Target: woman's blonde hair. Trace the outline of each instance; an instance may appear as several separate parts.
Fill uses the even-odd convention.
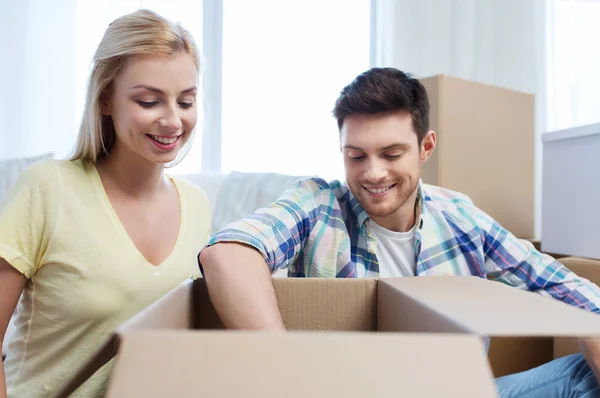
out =
[[[149,10],[140,10],[118,18],[109,25],[94,55],[92,70],[88,82],[85,107],[75,150],[71,158],[73,160],[83,159],[94,162],[108,154],[117,137],[111,117],[102,114],[102,104],[110,99],[114,86],[114,82],[132,56],[159,56],[168,57],[181,53],[186,53],[192,57],[198,72],[200,72],[200,61],[198,49],[190,33],[182,27]],[[193,139],[193,134],[185,148],[183,148],[175,163],[182,159],[188,151]]]

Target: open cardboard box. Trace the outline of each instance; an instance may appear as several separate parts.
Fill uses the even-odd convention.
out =
[[[278,397],[395,397],[399,396],[438,397],[496,397],[495,385],[484,347],[486,336],[517,338],[564,336],[588,337],[600,334],[600,317],[551,299],[479,278],[451,276],[380,279],[273,279],[279,305],[286,327],[296,332],[276,333],[221,331],[222,325],[210,302],[204,280],[200,279],[183,284],[120,327],[110,340],[65,388],[61,396],[66,396],[118,353],[108,392],[108,397],[164,397],[239,397],[243,396]]]

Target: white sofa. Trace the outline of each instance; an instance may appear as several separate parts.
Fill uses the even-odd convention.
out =
[[[239,219],[261,207],[267,206],[278,198],[302,176],[293,176],[274,173],[250,173],[232,172],[227,174],[215,173],[200,173],[181,176],[185,179],[201,187],[207,195],[211,208],[211,232],[214,233],[230,222]]]

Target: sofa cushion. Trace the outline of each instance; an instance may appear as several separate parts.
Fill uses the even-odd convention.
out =
[[[183,175],[182,178],[202,188],[206,194],[210,205],[211,223],[211,234],[216,233],[228,223],[242,218],[259,208],[267,206],[278,199],[286,190],[292,187],[294,182],[303,177],[272,173],[246,173],[234,171],[228,174],[207,172]]]
[[[212,172],[204,172],[200,173],[182,175],[181,178],[194,184],[200,187],[205,193],[209,202],[211,217],[214,217],[215,209],[219,199],[219,195],[223,184],[227,178],[227,174]]]
[[[285,191],[293,187],[294,182],[303,177],[287,175],[275,173],[252,173],[230,172],[222,184],[213,215],[212,226],[212,232],[215,233],[229,223],[240,219],[252,213],[259,208],[265,207],[277,200]]]

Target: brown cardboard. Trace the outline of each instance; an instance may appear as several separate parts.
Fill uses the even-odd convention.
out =
[[[592,259],[579,257],[563,257],[558,261],[570,270],[576,273],[579,277],[584,278],[588,280],[597,285],[600,285],[600,260],[596,259]]]
[[[553,354],[554,358],[558,358],[574,354],[581,352],[580,351],[579,343],[577,338],[572,338],[562,337],[554,339],[553,344]]]
[[[91,362],[98,368],[115,352],[119,352],[109,388],[109,397],[124,397],[136,390],[146,397],[161,396],[163,385],[180,388],[175,395],[184,397],[189,394],[213,396],[219,387],[223,397],[241,396],[235,385],[244,386],[244,396],[280,396],[281,380],[271,377],[248,376],[239,370],[245,360],[257,375],[275,375],[283,372],[281,378],[307,395],[316,397],[336,395],[353,396],[377,379],[387,387],[379,391],[375,385],[367,396],[377,397],[399,392],[396,383],[419,396],[469,397],[495,396],[491,371],[481,344],[486,336],[520,339],[525,337],[586,336],[596,335],[600,329],[600,317],[554,300],[479,278],[450,276],[371,280],[367,279],[273,279],[284,323],[289,330],[313,331],[275,334],[222,331],[185,331],[180,329],[216,329],[222,327],[209,301],[204,280],[184,284],[120,327],[111,341]],[[333,385],[333,381],[341,370],[348,370],[351,384]],[[390,367],[404,370],[396,373],[393,386],[377,375],[386,374]],[[426,386],[431,395],[423,394],[423,373],[440,383]],[[322,364],[327,364],[330,378],[317,382]],[[483,380],[483,384],[465,388],[461,381],[466,373],[471,383]],[[444,372],[433,371],[431,362],[442,361]],[[235,376],[225,388],[222,373]],[[90,366],[77,380],[86,380],[94,366]],[[391,359],[388,352],[400,349],[404,353]],[[465,337],[460,342],[453,337]],[[301,352],[311,356],[301,358]]]
[[[591,259],[579,257],[565,257],[558,260],[569,269],[577,274],[579,277],[584,278],[599,286],[600,282],[600,260]],[[554,341],[554,358],[557,358],[581,352],[576,338],[556,338]]]
[[[301,278],[282,282],[278,281],[274,284],[279,306],[287,330],[334,330],[357,331],[376,331],[377,311],[377,281],[373,279],[353,279],[341,283],[328,279],[314,279],[307,283],[307,279]]]
[[[289,330],[325,330],[372,331],[376,329],[377,289],[377,281],[373,279],[348,279],[341,283],[337,283],[330,279],[311,279],[311,283],[307,283],[305,278],[285,278],[283,282],[279,279],[273,279],[275,289],[278,300],[278,306],[285,324]],[[197,310],[193,328],[198,329],[223,329],[223,326],[210,301],[204,281],[200,281],[192,288]]]
[[[445,392],[470,391],[466,396],[481,397],[494,397],[494,386],[482,350],[481,342],[465,334],[439,337],[428,335],[321,332],[258,333],[246,332],[193,332],[137,331],[124,336],[108,397],[255,397],[325,398],[334,397],[385,397],[414,396],[418,390],[418,397],[462,396]],[[474,360],[467,362],[457,360],[457,354],[470,356]],[[487,376],[472,378],[473,374]]]
[[[480,278],[448,276],[449,277],[405,278],[396,278],[379,281],[380,289],[395,289],[397,297],[410,317],[404,317],[406,326],[400,325],[401,330],[417,332],[438,332],[438,325],[444,325],[448,322],[453,322],[456,326],[479,336],[496,336],[511,337],[534,336],[597,336],[600,332],[600,317],[556,300],[533,293],[513,288],[501,283],[488,281]],[[440,319],[436,325],[430,318]],[[435,313],[427,314],[422,311],[430,311]]]
[[[554,339],[550,337],[496,337],[491,338],[488,354],[488,358],[495,377],[503,376],[521,372],[537,367],[546,363],[553,359],[553,343]]]
[[[534,100],[534,95],[444,75],[438,75],[420,79],[427,90],[431,106],[430,117],[431,128],[437,132],[438,146],[433,155],[422,167],[422,178],[424,182],[461,192],[470,196],[476,205],[490,215],[519,238],[534,238]]]

